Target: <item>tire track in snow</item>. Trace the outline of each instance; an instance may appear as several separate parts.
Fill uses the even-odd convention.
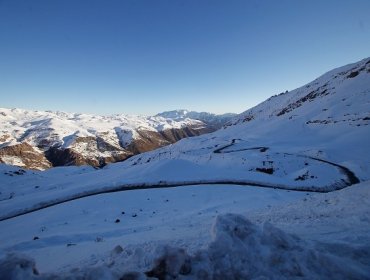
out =
[[[71,195],[51,200],[38,203],[28,208],[15,210],[6,214],[0,215],[0,222],[41,210],[64,203],[92,196],[110,193],[126,191],[131,191],[147,189],[155,189],[172,188],[199,185],[233,185],[253,187],[261,187],[275,189],[279,189],[287,191],[312,192],[325,193],[345,188],[341,186],[328,186],[331,188],[323,188],[319,189],[314,186],[305,186],[301,187],[278,184],[266,183],[244,180],[206,180],[202,181],[193,181],[171,182],[160,182],[156,184],[141,183],[137,184],[130,184],[111,187],[105,187]]]

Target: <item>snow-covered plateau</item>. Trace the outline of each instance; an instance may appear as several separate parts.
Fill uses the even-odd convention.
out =
[[[4,164],[0,166],[0,276],[5,279],[370,279],[370,57],[355,63],[332,70],[305,86],[273,97],[236,117],[226,126],[215,132],[181,140],[165,147],[133,156],[120,163],[109,164],[99,170],[89,166],[56,167],[43,171],[28,170]],[[182,112],[175,113],[167,112],[180,120]]]

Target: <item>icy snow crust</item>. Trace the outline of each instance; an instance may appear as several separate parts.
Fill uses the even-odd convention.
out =
[[[53,273],[66,277],[98,279],[141,279],[150,276],[162,279],[176,277],[183,279],[276,279],[300,278],[313,279],[369,279],[370,210],[370,148],[368,144],[370,139],[370,58],[336,69],[301,88],[273,97],[235,118],[229,126],[214,133],[182,140],[175,144],[133,157],[121,163],[109,165],[99,171],[89,167],[68,167],[54,168],[44,172],[28,171],[0,164],[0,255],[5,258],[0,266],[4,273],[26,273],[24,277],[52,277]],[[34,275],[33,261],[19,255],[5,256],[12,252],[20,252],[35,258],[41,276]],[[214,220],[213,232],[209,233]]]

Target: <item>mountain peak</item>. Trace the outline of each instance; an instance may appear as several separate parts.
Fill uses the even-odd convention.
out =
[[[159,113],[154,116],[159,116],[161,117],[173,119],[177,119],[186,118],[186,117],[190,111],[185,109],[179,109],[175,110],[166,111]]]

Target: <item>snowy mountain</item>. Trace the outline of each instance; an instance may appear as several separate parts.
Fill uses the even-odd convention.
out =
[[[367,104],[369,100],[369,85],[368,77],[370,65],[370,59],[365,59],[359,62],[335,69],[323,75],[312,82],[302,87],[292,91],[273,96],[264,102],[246,111],[234,119],[233,124],[244,122],[271,122],[278,121],[293,124],[301,120],[310,127],[328,128],[335,124],[346,123],[351,126],[357,126],[368,125],[369,111]],[[319,124],[327,124],[330,126],[320,126]]]
[[[370,158],[370,57],[361,61],[332,70],[305,86],[271,98],[236,117],[225,127],[215,132],[181,140],[174,144],[134,156],[122,162],[109,165],[97,170],[90,167],[60,167],[41,172],[27,170],[0,164],[0,258],[0,272],[4,275],[19,275],[37,279],[35,260],[41,276],[48,280],[59,276],[71,279],[175,279],[368,279],[370,274]]]
[[[94,166],[101,166],[111,162],[121,161],[135,154],[147,151],[173,143],[185,137],[190,137],[213,131],[228,120],[224,115],[220,116],[204,113],[199,114],[212,117],[212,122],[208,123],[186,116],[175,119],[158,115],[149,117],[120,115],[104,116],[45,111],[33,111],[18,109],[10,109],[0,108],[0,162],[42,170],[52,166],[71,165],[81,165],[88,164]]]
[[[236,116],[236,114],[228,113],[220,115],[218,115],[206,112],[202,112],[190,111],[182,109],[180,110],[176,110],[163,112],[156,115],[161,117],[168,118],[175,120],[184,120],[188,118],[201,121],[216,130],[220,128],[229,122],[232,118]]]

